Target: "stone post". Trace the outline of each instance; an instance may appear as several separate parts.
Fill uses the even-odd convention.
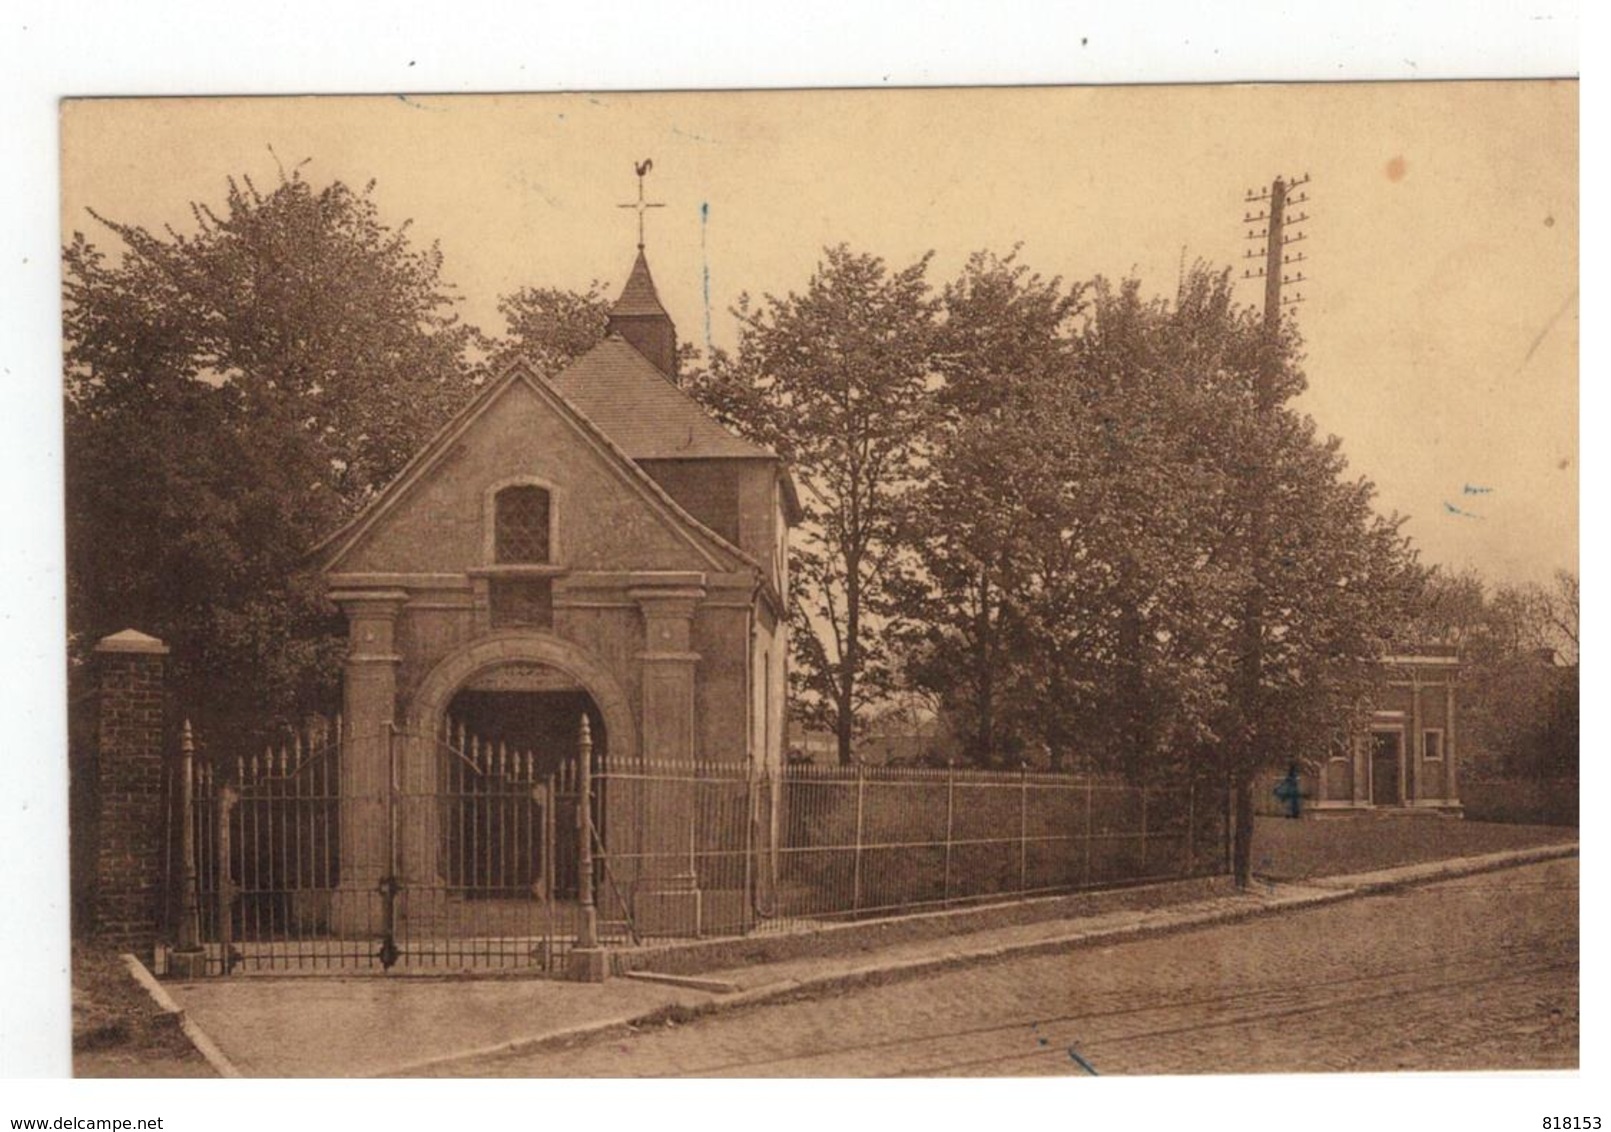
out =
[[[584,712],[580,717],[578,751],[579,777],[579,803],[577,809],[578,865],[578,896],[582,917],[575,945],[570,956],[570,974],[574,980],[587,982],[604,982],[608,974],[607,956],[599,944],[594,887],[594,873],[592,807],[594,793],[592,740],[589,720]]]
[[[702,576],[677,574],[649,580],[649,576],[636,576],[630,596],[638,602],[643,617],[645,649],[637,655],[642,667],[642,754],[647,761],[688,765],[695,759],[695,674],[700,657],[692,648],[692,619],[706,592]],[[634,887],[634,921],[645,934],[697,935],[699,924],[699,897],[693,823],[696,793],[691,781],[657,783],[655,790],[644,798],[640,867]]]
[[[340,806],[339,885],[332,905],[332,926],[342,935],[370,936],[380,929],[380,890],[382,879],[392,873],[391,817],[388,806],[392,780],[392,730],[395,722],[398,657],[395,646],[395,619],[407,595],[401,590],[351,590],[331,592],[330,599],[342,608],[348,619],[350,644],[344,675],[343,717],[346,729],[341,748],[339,782]]]
[[[163,916],[165,838],[169,830],[164,806],[163,757],[165,691],[164,674],[168,646],[151,636],[129,629],[102,639],[94,648],[99,682],[95,825],[96,838],[93,911],[94,933],[105,942],[149,952],[157,940]]]

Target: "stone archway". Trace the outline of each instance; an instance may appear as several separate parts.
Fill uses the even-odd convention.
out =
[[[450,701],[464,684],[492,668],[519,663],[543,665],[563,672],[588,692],[604,720],[613,755],[631,757],[638,751],[638,737],[630,701],[616,678],[601,662],[576,645],[551,635],[529,630],[504,630],[483,636],[440,660],[421,682],[411,698],[407,714],[407,728],[416,734],[435,735]]]

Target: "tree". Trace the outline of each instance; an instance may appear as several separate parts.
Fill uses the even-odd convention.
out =
[[[849,763],[858,716],[894,684],[890,640],[899,627],[897,597],[909,571],[901,532],[908,499],[923,470],[923,439],[932,402],[930,392],[936,304],[925,278],[929,257],[892,272],[881,259],[840,246],[828,248],[803,293],[739,300],[740,337],[736,357],[719,354],[688,385],[722,419],[775,450],[791,465],[802,487],[804,517],[791,551],[791,603],[797,615],[793,642],[797,713],[834,728],[841,762]]]
[[[1379,661],[1409,622],[1425,579],[1409,541],[1400,534],[1401,517],[1378,515],[1373,506],[1374,486],[1364,478],[1349,479],[1339,439],[1320,436],[1313,421],[1291,409],[1290,400],[1305,387],[1296,325],[1269,321],[1255,329],[1251,311],[1244,311],[1239,322],[1254,336],[1259,356],[1249,369],[1232,374],[1221,408],[1238,435],[1221,452],[1235,492],[1244,535],[1232,545],[1235,598],[1220,624],[1228,630],[1219,653],[1233,662],[1225,675],[1230,692],[1216,721],[1214,748],[1234,793],[1233,870],[1239,886],[1250,882],[1254,789],[1261,772],[1323,747],[1338,726],[1358,718],[1382,678]]]
[[[542,286],[526,286],[500,299],[498,308],[508,324],[506,337],[496,345],[492,367],[499,371],[516,357],[523,357],[541,373],[551,375],[559,372],[603,338],[612,303],[607,297],[604,284],[594,279],[583,292]]]
[[[1575,780],[1578,770],[1578,583],[1576,574],[1560,570],[1549,586],[1534,583],[1488,586],[1475,570],[1453,575],[1438,570],[1431,575],[1417,610],[1414,629],[1421,638],[1458,644],[1461,663],[1461,764],[1475,777]]]
[[[936,333],[935,367],[941,379],[931,437],[932,457],[921,487],[914,495],[904,536],[913,548],[923,584],[909,588],[903,606],[910,678],[947,705],[952,720],[966,728],[965,755],[984,766],[1022,752],[1034,732],[1025,726],[1031,705],[1019,702],[1033,684],[1012,657],[1023,628],[1018,596],[1023,584],[1025,546],[1037,513],[1032,503],[1048,472],[1040,463],[1048,399],[1056,396],[1055,383],[1067,368],[1072,323],[1081,308],[1080,289],[1065,290],[1060,279],[1042,279],[1016,260],[1016,250],[1005,258],[978,252],[941,294],[942,320]]]
[[[976,531],[974,559],[997,570],[999,647],[990,653],[989,680],[1000,691],[993,729],[1143,780],[1199,773],[1231,787],[1238,801],[1234,837],[1239,877],[1248,877],[1253,785],[1263,770],[1318,748],[1366,702],[1388,642],[1399,632],[1421,576],[1395,519],[1375,515],[1370,483],[1348,477],[1340,446],[1286,404],[1302,386],[1295,331],[1288,325],[1273,342],[1255,311],[1236,305],[1228,274],[1197,266],[1172,301],[1143,299],[1138,281],[1094,282],[1078,334],[1043,380],[1025,382],[1013,397],[976,405],[933,455],[946,491],[978,502],[934,514],[933,534],[954,541]],[[930,635],[961,642],[974,624],[956,608]],[[938,592],[983,576],[977,567],[949,581],[936,570],[927,580]],[[946,555],[924,554],[929,567]]]
[[[305,554],[322,534],[370,498],[469,394],[477,374],[468,356],[477,333],[457,319],[437,247],[414,247],[407,228],[383,223],[370,184],[360,193],[337,181],[319,189],[293,170],[266,194],[247,179],[229,181],[223,209],[193,203],[194,231],[156,233],[91,214],[122,247],[114,258],[77,231],[64,250],[67,529],[70,638],[81,646],[132,623],[171,642],[176,685],[188,709],[216,719],[288,715],[329,701],[342,652],[339,623],[311,573]]]

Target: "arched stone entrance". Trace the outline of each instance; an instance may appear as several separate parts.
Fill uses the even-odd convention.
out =
[[[440,660],[427,674],[411,698],[406,716],[406,729],[415,734],[439,736],[451,701],[460,691],[482,679],[490,685],[497,684],[494,674],[501,670],[512,673],[511,691],[524,682],[532,691],[543,691],[544,669],[562,675],[570,682],[565,686],[578,688],[588,694],[603,720],[611,752],[622,757],[633,757],[638,749],[637,731],[627,695],[611,672],[601,662],[576,645],[552,635],[528,630],[507,630],[486,635]]]
[[[523,813],[522,797],[566,768],[574,774],[580,718],[585,710],[599,733],[596,755],[607,745],[621,755],[637,750],[637,731],[627,694],[603,664],[573,643],[535,630],[507,630],[483,636],[443,658],[427,674],[408,701],[402,724],[396,811],[397,862],[403,883],[416,889],[464,894],[504,892],[516,882],[535,881],[541,830]],[[476,735],[469,727],[473,720],[452,717],[453,705],[475,697],[509,696],[548,716],[540,729],[552,742],[541,752],[533,742],[507,748],[516,731]],[[560,872],[574,869],[568,830],[574,819],[557,823],[550,817],[546,837],[563,841],[566,849],[554,859]],[[548,886],[532,886],[535,893],[553,895]],[[488,853],[500,862],[488,872]],[[557,783],[561,796],[575,787]],[[534,864],[517,864],[522,853]]]

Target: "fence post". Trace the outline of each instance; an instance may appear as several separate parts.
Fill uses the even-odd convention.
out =
[[[1186,838],[1186,875],[1190,877],[1195,876],[1194,842],[1195,834],[1195,779],[1188,780],[1188,806]]]
[[[952,850],[954,811],[954,783],[955,763],[954,759],[947,759],[947,802],[944,856],[943,904],[948,905],[952,864]]]
[[[1019,877],[1018,892],[1027,891],[1027,801],[1028,797],[1027,780],[1027,766],[1020,764],[1020,819],[1019,842]]]
[[[864,796],[865,778],[863,764],[856,762],[856,826],[853,865],[853,912],[859,911],[861,899],[863,826],[864,816]]]
[[[1082,885],[1089,888],[1091,882],[1091,848],[1094,837],[1094,806],[1093,802],[1094,788],[1094,781],[1088,768],[1085,773],[1085,796],[1086,800],[1083,845],[1083,862]]]
[[[1224,846],[1224,862],[1226,874],[1234,874],[1235,869],[1234,852],[1234,793],[1231,783],[1231,777],[1227,772],[1224,782],[1224,799],[1222,835]]]
[[[754,837],[758,795],[755,762],[752,756],[746,765],[746,779],[742,897],[739,915],[739,929],[747,933],[751,925],[751,910],[753,905],[752,882],[752,858],[755,851],[755,841]]]
[[[181,729],[179,783],[181,886],[180,918],[177,927],[176,950],[170,958],[170,970],[177,978],[192,979],[205,974],[205,954],[200,944],[200,918],[195,828],[196,818],[195,794],[196,772],[194,740],[190,720],[184,719]]]
[[[232,816],[238,796],[237,787],[220,780],[224,776],[220,773],[216,777],[216,803],[215,832],[216,854],[215,865],[216,873],[215,888],[217,931],[221,957],[220,974],[230,974],[234,964],[232,914],[234,898],[234,886],[231,868],[232,843],[231,828]]]
[[[578,845],[578,894],[582,917],[576,945],[571,954],[570,974],[574,980],[588,982],[603,982],[607,974],[605,955],[598,942],[596,909],[594,895],[592,836],[592,743],[590,722],[585,712],[581,716],[579,732]]]
[[[1141,876],[1146,877],[1148,836],[1147,821],[1147,805],[1148,791],[1144,783],[1140,788],[1140,827],[1139,831],[1140,849],[1140,861],[1139,865]]]

